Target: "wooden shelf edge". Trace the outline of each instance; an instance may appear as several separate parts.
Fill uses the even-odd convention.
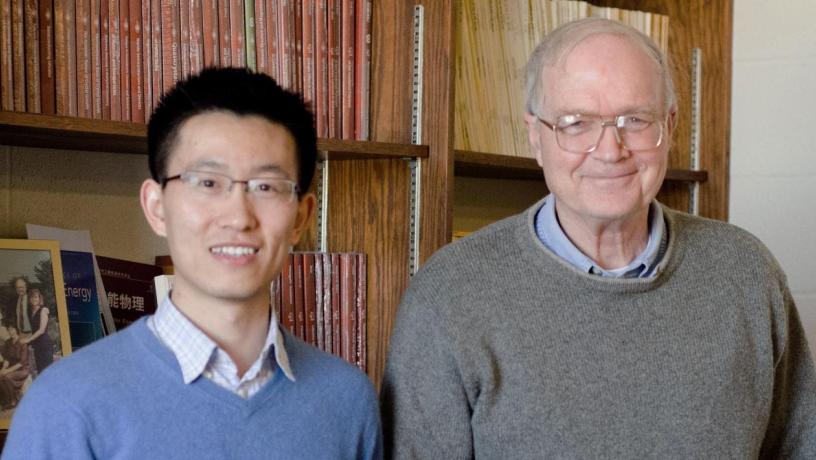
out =
[[[535,159],[526,157],[520,157],[462,150],[455,150],[454,155],[455,175],[465,177],[533,180],[543,180],[543,175],[540,167]],[[708,172],[683,169],[668,169],[665,180],[671,182],[705,182],[708,178]]]
[[[147,154],[146,136],[147,129],[145,124],[15,112],[0,111],[0,144],[5,145],[135,154]],[[318,147],[321,159],[341,160],[407,158],[429,158],[429,146],[365,141],[353,141],[333,139],[318,139]]]

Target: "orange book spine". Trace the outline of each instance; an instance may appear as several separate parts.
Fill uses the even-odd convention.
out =
[[[161,19],[162,39],[162,71],[163,91],[168,92],[180,78],[180,63],[179,48],[180,44],[179,31],[179,4],[178,0],[161,0],[161,7],[162,15]]]
[[[57,115],[70,116],[77,116],[76,71],[76,52],[74,28],[74,0],[55,0],[54,4],[55,36],[55,64],[56,86],[56,109]]]
[[[119,0],[108,0],[109,26],[109,77],[110,119],[117,121],[122,120],[121,91],[120,92],[121,78],[121,48]]]
[[[40,51],[39,55],[40,71],[40,79],[41,109],[42,113],[52,115],[56,114],[56,106],[55,99],[56,95],[55,80],[54,57],[54,13],[53,0],[39,0],[39,13],[38,17],[40,22],[39,31],[39,41]]]
[[[10,111],[14,110],[13,94],[13,69],[12,46],[11,5],[10,1],[6,0],[0,2],[0,109],[6,111]]]
[[[215,67],[219,65],[219,38],[218,15],[218,0],[204,0],[202,11],[203,41],[203,61],[205,67]]]
[[[41,100],[40,87],[41,81],[39,73],[40,72],[39,53],[40,49],[39,38],[39,8],[36,0],[25,0],[25,51],[26,95],[26,108],[28,112],[35,113],[41,113]]]
[[[144,77],[142,40],[143,40],[142,18],[141,14],[142,10],[141,0],[129,0],[129,58],[130,80],[130,118],[132,122],[141,123],[145,123],[144,92]]]
[[[13,106],[15,111],[26,112],[26,89],[25,66],[25,39],[24,28],[25,30],[24,17],[25,15],[24,0],[4,0],[11,3],[12,56],[13,76]]]
[[[75,13],[76,23],[75,31],[77,74],[76,72],[77,86],[77,116],[83,118],[91,118],[93,113],[91,70],[92,62],[91,58],[90,21],[90,0],[76,0],[76,9]]]

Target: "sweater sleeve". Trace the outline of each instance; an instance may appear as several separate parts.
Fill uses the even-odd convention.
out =
[[[47,372],[37,379],[23,398],[14,415],[2,453],[2,460],[25,459],[29,460],[50,459],[89,460],[95,458],[92,452],[90,434],[85,418],[64,398],[66,389],[54,386],[47,382]]]
[[[816,373],[805,335],[793,298],[783,280],[780,307],[775,312],[775,340],[780,351],[776,361],[774,379],[772,411],[763,444],[761,458],[809,459],[816,458]]]
[[[415,458],[434,458],[457,459],[473,457],[472,431],[470,421],[471,411],[465,387],[455,359],[450,338],[446,333],[444,322],[438,316],[440,297],[432,294],[436,289],[425,287],[419,274],[412,282],[400,305],[390,344],[381,397],[386,458],[402,459]]]

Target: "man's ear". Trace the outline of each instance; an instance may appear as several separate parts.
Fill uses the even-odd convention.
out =
[[[155,233],[160,236],[166,237],[165,213],[164,208],[162,186],[152,179],[148,179],[143,182],[140,191],[140,202],[147,221]]]
[[[303,233],[307,228],[316,207],[316,198],[314,194],[310,192],[303,195],[299,200],[294,226],[292,230],[291,236],[289,241],[290,245],[294,245],[298,243]]]
[[[543,163],[540,133],[541,125],[537,117],[529,112],[525,112],[524,116],[530,148],[540,167],[543,167]]]

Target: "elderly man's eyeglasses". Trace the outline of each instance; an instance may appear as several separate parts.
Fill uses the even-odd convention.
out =
[[[557,143],[563,150],[574,153],[590,153],[596,150],[606,127],[612,127],[618,144],[630,151],[648,150],[661,146],[663,135],[663,122],[650,115],[641,114],[619,115],[608,121],[602,117],[594,115],[575,114],[561,116],[553,123],[548,122],[537,116],[538,121],[554,131]]]
[[[249,193],[252,198],[266,203],[283,204],[293,202],[300,190],[295,182],[287,179],[270,177],[266,178],[253,178],[246,180],[236,180],[220,173],[193,171],[187,171],[177,175],[168,177],[160,181],[163,188],[168,182],[179,180],[186,185],[186,189],[199,196],[216,198],[225,196],[231,191],[233,184],[243,184],[245,191]]]

